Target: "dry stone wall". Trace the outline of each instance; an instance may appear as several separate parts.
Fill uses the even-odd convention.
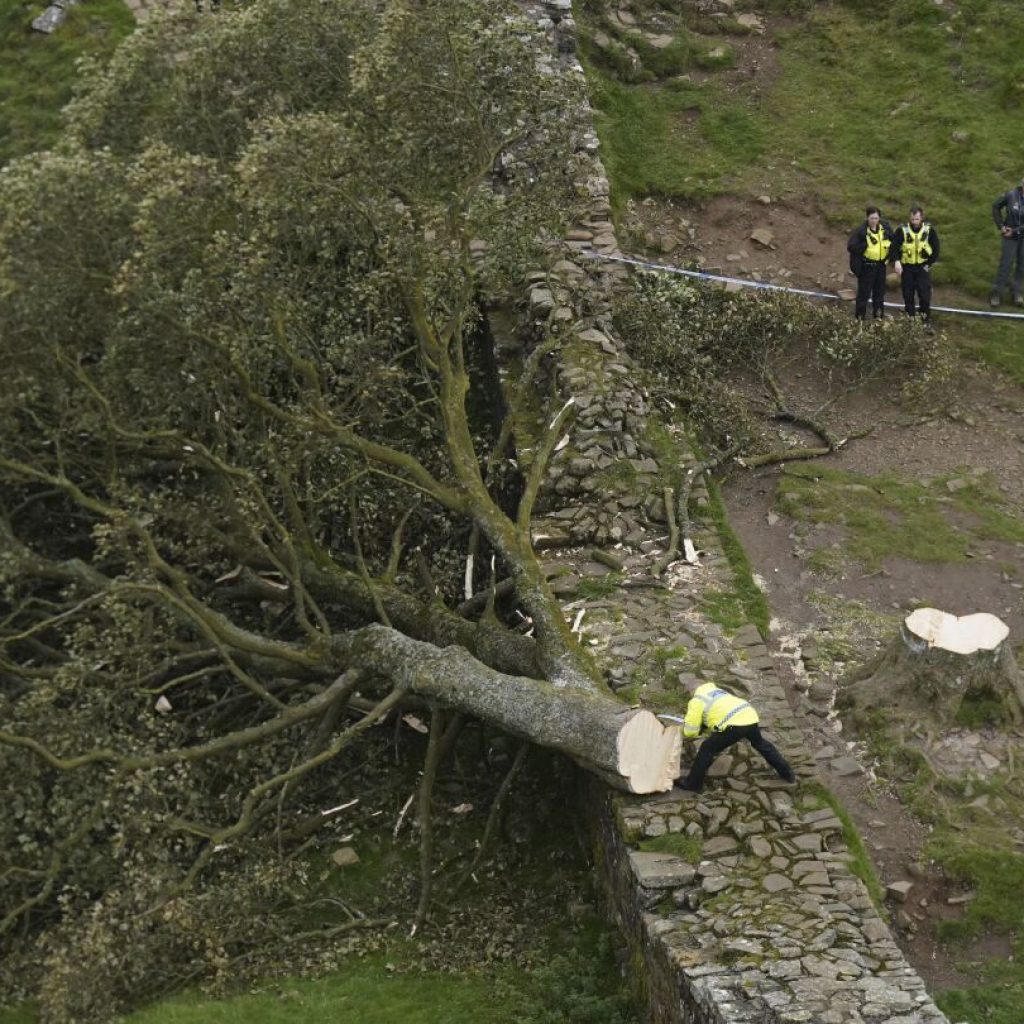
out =
[[[613,687],[655,706],[677,700],[684,677],[708,680],[748,696],[761,713],[763,727],[794,765],[802,782],[787,788],[744,744],[719,758],[699,799],[685,799],[677,792],[650,797],[628,797],[587,782],[601,869],[617,916],[633,950],[633,968],[654,1021],[681,1024],[916,1024],[946,1021],[897,946],[852,866],[841,823],[811,783],[814,770],[767,647],[753,624],[729,634],[707,616],[711,595],[729,591],[734,578],[709,512],[707,491],[695,488],[697,566],[679,562],[658,578],[651,566],[667,543],[661,490],[670,473],[697,462],[684,434],[673,435],[668,448],[612,323],[612,297],[624,271],[591,257],[617,252],[608,191],[590,111],[584,108],[573,126],[587,208],[548,263],[528,277],[517,331],[503,331],[504,345],[528,344],[538,325],[560,334],[554,380],[562,400],[572,399],[578,413],[558,445],[534,527],[536,545],[547,552],[547,571],[567,615]],[[522,4],[550,43],[539,59],[564,76],[580,76],[570,0]]]

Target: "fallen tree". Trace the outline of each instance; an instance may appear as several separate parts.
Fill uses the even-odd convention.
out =
[[[96,931],[202,919],[202,903],[180,903],[193,888],[212,906],[258,858],[289,857],[344,751],[413,697],[432,719],[418,806],[424,885],[416,926],[429,911],[432,784],[467,714],[565,753],[613,784],[639,793],[667,789],[678,770],[679,732],[615,701],[572,635],[530,544],[530,520],[551,445],[542,443],[511,509],[494,476],[509,469],[506,426],[488,410],[478,295],[509,291],[536,255],[535,241],[574,202],[567,122],[579,97],[537,63],[539,44],[512,4],[467,2],[453,20],[445,5],[267,0],[208,20],[181,14],[138,31],[74,101],[62,146],[11,166],[0,184],[0,327],[6,371],[0,383],[0,766],[10,813],[0,824],[3,859],[0,949],[26,966],[6,978],[20,995],[58,975],[72,1001],[75,977],[103,978]],[[471,534],[492,578],[469,578],[480,599],[465,600],[463,554]],[[536,392],[544,366],[531,359],[508,401]],[[116,1009],[99,998],[63,1013],[76,1019]],[[550,441],[573,413],[549,411]],[[140,961],[132,998],[146,993]]]

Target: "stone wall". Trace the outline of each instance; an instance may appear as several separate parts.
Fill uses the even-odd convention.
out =
[[[535,542],[547,552],[547,570],[567,615],[613,687],[656,709],[680,700],[682,676],[712,681],[749,697],[761,713],[762,726],[797,769],[801,784],[787,788],[745,744],[717,760],[701,798],[685,800],[678,793],[632,798],[586,782],[600,866],[616,916],[633,950],[634,971],[654,1021],[708,1024],[920,1024],[945,1020],[900,952],[859,878],[853,875],[843,827],[813,782],[813,767],[767,648],[753,624],[730,635],[708,616],[709,595],[730,591],[734,578],[708,510],[708,492],[695,488],[697,565],[678,562],[659,578],[650,572],[667,539],[661,495],[667,472],[696,462],[683,431],[672,433],[666,461],[666,430],[652,415],[612,322],[612,296],[626,272],[591,257],[618,251],[591,112],[583,107],[575,125],[567,125],[576,146],[587,209],[546,265],[528,277],[516,330],[504,332],[506,344],[529,346],[539,327],[560,337],[553,382],[562,400],[573,399],[578,414],[557,447],[534,526]],[[557,74],[580,77],[570,0],[521,5],[546,34],[550,45],[539,57]],[[641,848],[660,844],[668,853]]]

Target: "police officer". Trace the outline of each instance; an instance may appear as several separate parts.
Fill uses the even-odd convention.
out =
[[[850,269],[856,275],[858,282],[855,306],[855,316],[859,319],[865,319],[869,296],[872,303],[873,318],[884,318],[884,299],[886,280],[886,269],[894,237],[890,225],[882,220],[879,209],[874,206],[867,206],[865,222],[852,233],[848,241],[847,248],[850,255]]]
[[[693,688],[683,724],[684,738],[695,738],[707,731],[707,737],[701,745],[686,778],[680,787],[683,791],[700,792],[707,771],[719,753],[745,738],[785,782],[795,782],[793,770],[776,748],[760,732],[758,714],[750,703],[712,683],[706,683]]]
[[[990,305],[996,307],[1000,305],[1002,295],[1010,279],[1011,268],[1016,262],[1016,268],[1013,280],[1013,300],[1016,305],[1024,307],[1024,297],[1022,293],[1022,279],[1024,275],[1024,176],[1020,186],[1007,191],[992,204],[993,219],[1002,236],[1001,256],[996,278],[990,297]]]
[[[896,232],[897,257],[895,263],[896,274],[900,275],[902,292],[907,315],[912,317],[916,315],[915,300],[919,299],[920,313],[927,322],[930,317],[931,282],[930,268],[939,258],[940,245],[938,235],[934,228],[923,219],[923,210],[917,205],[909,210],[909,223],[902,225]]]

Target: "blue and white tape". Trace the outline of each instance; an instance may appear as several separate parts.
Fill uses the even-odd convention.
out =
[[[609,255],[588,251],[582,254],[593,259],[626,264],[656,271],[684,276],[697,279],[735,285],[762,290],[776,291],[833,301],[844,301],[835,293],[805,289],[681,268],[627,257]],[[1024,314],[932,305],[931,311],[1006,320],[1024,320]],[[900,310],[904,308],[901,303],[885,302],[887,308]]]

